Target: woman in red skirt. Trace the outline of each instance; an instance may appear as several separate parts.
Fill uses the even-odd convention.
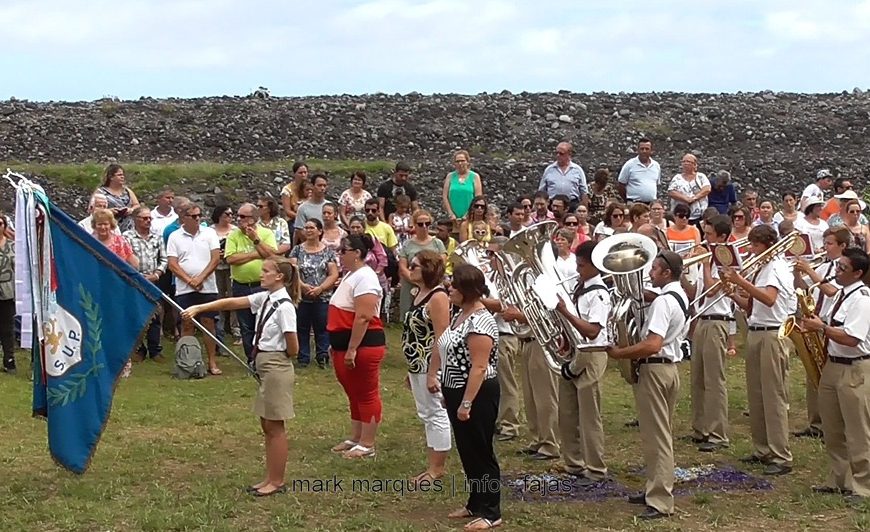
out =
[[[379,316],[383,292],[376,273],[365,262],[366,256],[374,246],[371,235],[350,235],[343,240],[339,251],[342,269],[346,274],[330,299],[327,320],[327,330],[329,334],[332,363],[338,380],[348,397],[351,416],[351,430],[350,437],[332,448],[333,452],[342,453],[345,458],[365,458],[375,456],[375,440],[382,412],[379,384],[380,365],[385,355],[385,336],[382,322]]]

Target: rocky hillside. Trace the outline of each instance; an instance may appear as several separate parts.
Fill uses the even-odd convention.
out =
[[[577,160],[589,173],[603,164],[615,173],[631,154],[637,137],[651,136],[666,179],[678,170],[680,155],[693,151],[700,159],[700,170],[710,174],[723,168],[731,171],[740,187],[756,187],[764,197],[801,189],[819,167],[827,167],[864,185],[870,169],[867,140],[870,117],[870,96],[857,90],[850,93],[815,95],[774,93],[738,94],[643,94],[507,93],[472,95],[376,95],[291,98],[217,98],[122,101],[106,100],[83,103],[43,103],[15,100],[0,102],[0,160],[24,163],[231,161],[236,162],[275,161],[303,158],[375,160],[408,160],[418,169],[413,179],[425,193],[425,204],[439,205],[440,183],[450,166],[451,152],[461,146],[473,154],[473,166],[482,174],[487,192],[498,204],[507,204],[517,193],[532,191],[558,140],[574,142]],[[267,190],[277,194],[286,172],[236,175],[240,197]],[[79,211],[78,190],[62,191],[49,179],[47,184],[63,206]],[[212,192],[207,182],[194,185],[207,201]],[[344,181],[333,184],[336,192],[345,187]],[[8,201],[8,190],[0,198]]]

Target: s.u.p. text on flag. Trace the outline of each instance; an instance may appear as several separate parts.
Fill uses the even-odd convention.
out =
[[[109,417],[115,386],[125,365],[139,344],[149,321],[157,311],[161,292],[105,246],[89,234],[64,212],[50,202],[39,186],[21,181],[16,194],[16,220],[18,249],[18,253],[26,253],[30,263],[29,279],[17,279],[16,286],[22,288],[23,299],[29,299],[33,323],[33,414],[47,419],[49,451],[54,460],[64,468],[80,474],[86,471]]]

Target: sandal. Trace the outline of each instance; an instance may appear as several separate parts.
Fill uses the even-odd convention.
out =
[[[267,497],[272,495],[286,493],[287,489],[286,485],[282,485],[269,492],[264,492],[257,490],[251,492],[254,497]]]
[[[464,507],[454,511],[448,514],[448,518],[456,519],[460,519],[464,518],[473,517],[473,513],[469,510]]]
[[[210,368],[208,371],[209,374],[215,376],[219,376],[223,374],[222,370],[218,369],[220,368],[214,367],[216,368]]]
[[[485,518],[478,518],[473,520],[465,525],[464,530],[483,530],[492,529],[500,526],[504,523],[500,518],[493,521]]]
[[[727,357],[736,357],[737,355],[737,351],[736,349],[732,347],[727,349],[726,354]]]
[[[331,448],[331,452],[336,453],[343,453],[351,449],[357,445],[357,442],[349,440],[344,440],[344,441],[335,446]]]
[[[442,477],[435,477],[427,471],[424,472],[410,479],[411,486],[414,487],[418,486],[422,482],[428,482],[429,485],[432,485],[437,479]]]
[[[357,444],[351,448],[343,453],[344,458],[349,459],[367,458],[376,456],[376,452],[374,447],[367,447]]]

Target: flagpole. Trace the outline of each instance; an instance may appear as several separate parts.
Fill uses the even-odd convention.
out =
[[[235,359],[260,383],[260,377],[250,366],[247,362],[243,360],[233,351],[223,343],[213,334],[195,319],[191,320],[194,325],[198,329],[211,339],[228,354]],[[186,310],[181,307],[169,296],[161,291],[162,298],[173,306],[180,313]]]

